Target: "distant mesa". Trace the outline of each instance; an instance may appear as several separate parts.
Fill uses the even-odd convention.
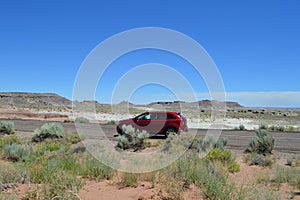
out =
[[[50,93],[36,93],[16,92],[0,92],[0,104],[15,106],[29,107],[42,106],[44,107],[49,106],[53,106],[57,107],[62,106],[71,106],[72,102],[66,98],[63,97],[56,94]]]
[[[168,107],[177,107],[181,105],[183,106],[190,107],[195,107],[199,106],[199,108],[209,109],[214,108],[222,108],[225,106],[230,109],[235,109],[244,108],[243,106],[236,102],[224,102],[212,100],[200,100],[202,101],[192,102],[177,101],[169,102],[171,101],[163,102],[153,102],[147,105],[153,106],[156,105],[162,105]]]
[[[37,93],[15,92],[0,92],[0,105],[6,105],[20,107],[65,107],[72,107],[72,102],[66,98],[52,93]],[[147,105],[149,106],[153,106],[157,105],[165,107],[170,109],[178,107],[182,105],[188,108],[194,108],[198,106],[204,109],[219,108],[223,108],[225,103],[227,109],[234,109],[245,108],[236,102],[222,102],[213,100],[202,100],[196,102],[174,101],[168,101],[164,102],[164,101],[153,102]],[[82,101],[73,101],[74,105],[80,110],[82,109],[84,110],[94,108],[98,108],[110,106],[109,104],[104,104],[94,100],[86,100]],[[144,105],[134,105],[133,103],[126,101],[122,101],[114,106],[120,107],[129,106],[146,106]]]

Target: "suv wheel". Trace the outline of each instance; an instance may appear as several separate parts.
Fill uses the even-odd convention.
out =
[[[173,133],[171,132],[176,133],[177,133],[177,130],[173,127],[167,127],[164,132],[166,137],[168,137],[170,133]]]

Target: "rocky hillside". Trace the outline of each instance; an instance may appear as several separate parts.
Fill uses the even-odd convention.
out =
[[[0,105],[5,105],[25,107],[37,107],[42,106],[40,107],[53,106],[57,107],[62,106],[71,106],[72,102],[69,100],[63,97],[56,94],[48,93],[36,93],[16,92],[0,92]]]

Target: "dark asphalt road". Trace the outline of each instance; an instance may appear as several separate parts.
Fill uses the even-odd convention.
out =
[[[300,153],[300,132],[269,132],[275,139],[275,150],[280,152],[293,153]],[[228,139],[228,148],[235,149],[244,149],[248,144],[251,139],[255,137],[255,131],[223,130],[220,137],[224,137]],[[84,130],[84,134],[89,138],[93,138],[101,139],[101,137],[106,137],[111,140],[115,140],[115,136],[117,133],[114,125],[101,125],[101,127],[106,136],[100,135],[99,132],[99,124],[89,123],[87,124],[79,124],[80,130]],[[18,135],[31,135],[36,128],[39,128],[48,121],[28,120],[6,120],[9,121],[13,121],[15,125],[15,130]],[[63,126],[66,133],[76,133],[75,123],[61,123]],[[198,129],[197,134],[205,136],[208,130],[202,129]],[[162,139],[165,137],[161,136],[154,137],[158,139]],[[191,130],[196,130],[195,128]]]

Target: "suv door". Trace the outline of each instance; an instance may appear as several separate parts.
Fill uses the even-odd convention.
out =
[[[144,130],[148,132],[149,132],[149,126],[151,123],[151,115],[153,114],[148,113],[144,113],[140,115],[135,118],[134,119],[134,127],[139,130],[141,131]]]

